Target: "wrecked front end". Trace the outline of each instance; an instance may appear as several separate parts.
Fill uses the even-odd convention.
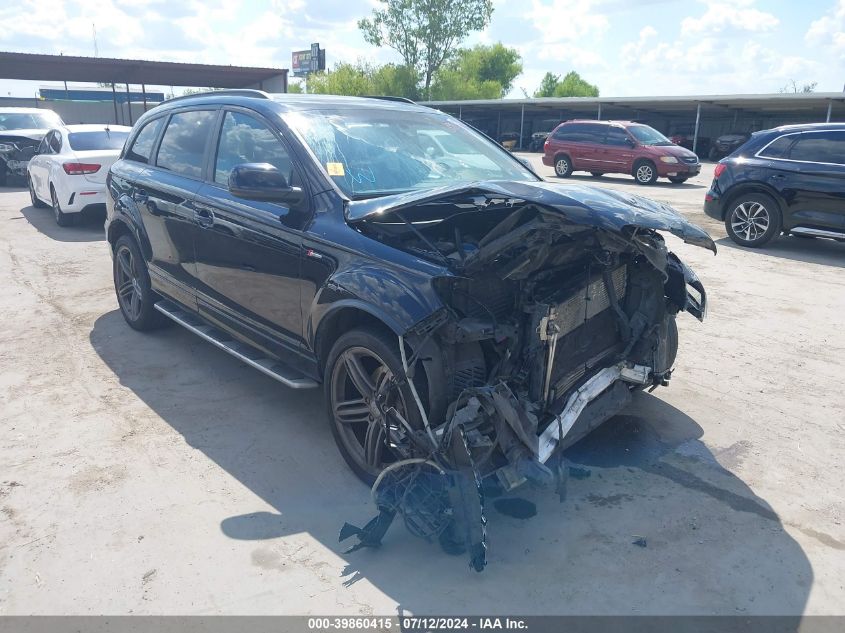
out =
[[[21,133],[0,133],[0,169],[4,178],[8,177],[18,179],[25,179],[29,161],[36,153],[44,133],[39,131],[25,131]]]
[[[346,525],[340,537],[358,536],[357,547],[377,545],[394,516],[401,515],[411,531],[427,538],[438,538],[448,551],[469,550],[471,565],[480,572],[485,563],[483,482],[492,482],[507,492],[527,482],[554,488],[563,496],[567,469],[561,451],[625,408],[634,391],[668,384],[678,347],[677,314],[686,311],[702,321],[706,312],[706,292],[695,274],[668,250],[660,230],[716,252],[706,233],[663,205],[640,198],[587,187],[493,183],[387,203],[383,199],[352,220],[356,229],[391,246],[443,263],[452,273],[431,280],[443,306],[399,336],[408,386],[425,363],[428,374],[444,377],[426,411],[415,391],[425,428],[413,429],[395,410],[387,418],[386,436],[398,447],[414,446],[414,453],[388,467],[372,489],[380,514],[363,529]]]

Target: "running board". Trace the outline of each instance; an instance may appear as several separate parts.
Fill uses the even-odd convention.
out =
[[[251,346],[232,339],[227,333],[209,324],[197,315],[184,310],[171,301],[163,300],[154,304],[154,308],[169,318],[190,331],[247,364],[287,386],[294,389],[308,389],[318,387],[317,382],[301,374],[277,360],[268,357],[262,352]]]
[[[845,232],[841,232],[826,230],[802,227],[797,227],[790,230],[789,232],[794,234],[828,238],[841,240],[845,240]]]

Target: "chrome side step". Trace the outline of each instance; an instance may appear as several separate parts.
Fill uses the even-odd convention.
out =
[[[789,232],[801,235],[805,235],[818,237],[838,239],[841,240],[845,240],[845,232],[841,232],[803,227],[797,227],[790,230]]]
[[[197,315],[184,310],[171,301],[163,300],[154,304],[154,308],[172,320],[219,348],[274,379],[293,389],[308,389],[318,387],[317,382],[301,374],[277,360],[266,357],[264,353],[251,346],[234,340],[226,333],[210,325]]]

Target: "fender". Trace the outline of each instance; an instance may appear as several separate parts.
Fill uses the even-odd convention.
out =
[[[312,303],[306,328],[307,341],[314,347],[317,332],[327,317],[344,308],[355,308],[371,315],[385,324],[397,335],[402,334],[414,324],[428,316],[443,305],[433,288],[430,275],[409,275],[405,269],[401,280],[391,269],[367,261],[358,266],[340,271],[328,278],[316,294]]]
[[[113,246],[112,234],[117,223],[124,223],[138,243],[145,260],[149,262],[152,256],[151,245],[140,214],[137,204],[128,193],[120,191],[114,184],[110,175],[110,180],[107,184],[108,191],[114,202],[114,215],[109,220],[109,225],[107,229],[107,239]]]
[[[721,211],[722,219],[724,221],[730,202],[735,198],[743,193],[754,192],[766,194],[773,198],[778,205],[783,219],[785,220],[785,211],[788,207],[788,203],[781,193],[767,183],[760,181],[742,181],[732,184],[722,195],[723,202]]]

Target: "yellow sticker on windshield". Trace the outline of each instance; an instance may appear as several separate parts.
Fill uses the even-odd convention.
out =
[[[344,176],[345,174],[343,163],[337,162],[330,162],[326,164],[327,171],[330,176]]]

